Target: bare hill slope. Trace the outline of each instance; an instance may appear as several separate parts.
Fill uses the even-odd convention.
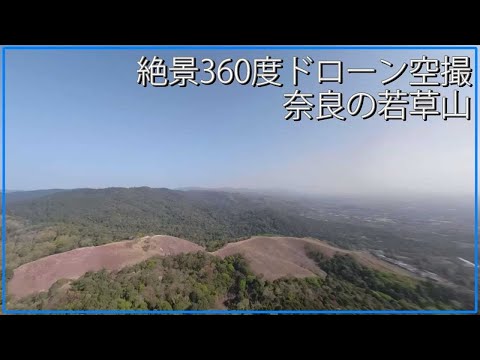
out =
[[[306,277],[316,275],[321,276],[326,275],[307,254],[307,249],[317,250],[329,258],[337,254],[350,254],[363,265],[379,270],[399,273],[405,275],[410,275],[400,268],[378,259],[366,252],[344,250],[333,246],[321,240],[309,238],[281,237],[263,237],[257,236],[246,240],[228,244],[214,253],[222,258],[237,253],[241,254],[246,258],[254,272],[264,275],[265,278],[271,280],[287,276],[300,277]]]
[[[45,257],[23,265],[14,270],[14,275],[8,285],[8,294],[17,297],[21,297],[38,292],[47,291],[58,279],[75,279],[80,277],[88,271],[98,271],[104,268],[110,270],[118,270],[126,266],[135,264],[156,255],[166,256],[189,252],[201,251],[205,248],[191,242],[171,236],[152,236],[129,240],[93,247],[78,248],[70,251]]]
[[[170,236],[157,235],[92,247],[81,248],[45,257],[23,265],[14,270],[14,275],[8,286],[8,294],[19,298],[38,292],[46,291],[57,281],[61,279],[76,279],[89,271],[98,271],[102,269],[115,270],[138,263],[156,255],[165,256],[191,252],[206,251],[203,247],[183,239]],[[235,254],[240,254],[245,257],[253,271],[259,275],[263,275],[265,279],[272,280],[288,276],[301,278],[311,276],[325,276],[325,274],[307,254],[307,249],[317,250],[329,258],[337,253],[351,255],[361,263],[374,269],[409,275],[406,271],[391,264],[384,262],[365,252],[357,252],[340,249],[320,240],[309,238],[279,237],[267,237],[257,236],[246,240],[228,244],[224,247],[212,253],[223,258]]]

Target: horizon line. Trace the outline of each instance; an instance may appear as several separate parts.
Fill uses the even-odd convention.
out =
[[[330,191],[323,192],[316,190],[284,188],[278,187],[267,188],[263,187],[246,187],[224,186],[181,186],[177,187],[159,186],[138,185],[136,186],[104,186],[94,187],[90,186],[66,188],[60,187],[55,187],[28,189],[2,189],[6,194],[26,192],[45,191],[64,191],[87,190],[129,189],[143,189],[181,191],[209,191],[228,192],[232,191],[247,192],[279,192],[292,193],[300,195],[342,196],[365,197],[398,197],[406,195],[417,196],[436,196],[453,198],[458,197],[470,197],[472,194],[466,192],[464,193],[434,192],[419,191],[404,191],[398,190],[373,192],[369,191],[352,192]]]

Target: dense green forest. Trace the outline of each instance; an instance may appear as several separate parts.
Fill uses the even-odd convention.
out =
[[[72,283],[62,280],[53,285],[49,291],[12,302],[12,307],[18,309],[74,309],[78,310],[101,309],[188,310],[215,309],[248,310],[302,310],[323,309],[327,310],[348,309],[352,310],[381,309],[403,310],[408,309],[464,309],[473,305],[467,297],[463,298],[448,288],[434,284],[372,270],[361,265],[348,255],[337,255],[327,259],[321,253],[309,251],[309,255],[327,272],[326,278],[312,277],[302,279],[290,278],[267,281],[253,274],[244,258],[238,255],[228,257],[224,259],[202,252],[166,257],[156,257],[117,272],[90,272]]]
[[[17,195],[9,202],[7,207],[12,226],[7,227],[10,233],[16,231],[15,220],[23,227],[27,225],[34,231],[51,229],[61,239],[56,239],[58,252],[78,246],[99,245],[113,241],[150,234],[164,234],[181,237],[205,245],[215,243],[218,247],[231,240],[261,234],[274,234],[294,236],[309,236],[321,235],[334,238],[337,243],[342,242],[347,246],[354,227],[347,224],[334,224],[300,215],[306,210],[297,202],[268,196],[214,191],[180,191],[142,187],[138,188],[79,189],[68,191],[49,193],[45,196],[36,196],[31,199],[24,195],[19,200]]]

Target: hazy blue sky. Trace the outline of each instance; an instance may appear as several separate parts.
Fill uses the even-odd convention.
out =
[[[409,70],[395,83],[384,86],[380,82],[399,69],[402,63],[425,55],[443,60],[443,55],[473,55],[472,51],[392,51],[260,50],[162,50],[98,51],[62,51],[58,50],[8,51],[6,65],[6,155],[7,189],[26,189],[124,186],[179,187],[186,186],[272,188],[286,188],[319,192],[362,193],[415,192],[472,193],[474,170],[474,120],[433,118],[425,123],[420,117],[411,117],[406,121],[387,121],[377,116],[367,120],[349,117],[345,122],[337,120],[285,121],[284,94],[292,92],[292,56],[310,57],[316,60],[343,60],[345,73],[343,86],[331,83],[318,85],[316,66],[310,66],[311,76],[300,75],[299,90],[316,93],[314,117],[318,112],[318,92],[330,89],[344,92],[344,106],[352,93],[363,91],[376,96],[385,89],[411,91]],[[137,62],[143,54],[150,58],[157,54],[171,66],[173,56],[194,56],[198,59],[213,58],[218,65],[223,58],[262,58],[267,55],[284,60],[284,68],[280,71],[283,88],[215,84],[185,87],[143,88],[137,84]],[[375,67],[377,74],[346,74],[347,67]],[[473,98],[473,88],[462,89],[461,105],[466,94]],[[380,63],[381,58],[394,64],[392,68]],[[451,94],[455,88],[442,89]]]

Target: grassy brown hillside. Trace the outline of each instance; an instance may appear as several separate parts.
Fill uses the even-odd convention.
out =
[[[467,305],[447,288],[368,268],[360,264],[350,255],[336,255],[325,259],[321,253],[309,254],[327,274],[324,278],[316,276],[301,278],[280,278],[272,281],[264,279],[252,272],[246,260],[240,254],[223,258],[203,252],[195,252],[163,257],[154,257],[135,265],[116,271],[89,272],[75,281],[59,280],[46,292],[26,297],[17,301],[9,301],[9,309],[49,309],[82,310],[117,309],[168,310],[208,310],[215,309],[248,310],[370,310],[387,309],[393,310],[418,309],[462,309]]]
[[[391,272],[405,276],[412,276],[412,274],[392,264],[382,261],[375,257],[364,251],[355,251],[339,248],[321,240],[310,238],[278,237],[274,236],[256,236],[249,239],[228,244],[222,248],[212,253],[222,257],[239,254],[246,258],[250,266],[255,273],[262,274],[266,279],[273,280],[286,276],[301,277],[306,277],[315,275],[320,276],[326,275],[308,255],[308,251],[317,251],[329,258],[337,254],[344,255],[351,255],[360,263],[365,266],[382,271]]]
[[[403,270],[363,253],[343,250],[316,239],[284,237],[256,237],[228,245],[213,253],[208,253],[201,247],[185,240],[166,236],[154,236],[95,247],[74,250],[41,259],[17,268],[7,290],[18,299],[10,296],[9,308],[66,309],[161,309],[165,310],[208,309],[298,310],[327,309],[444,309],[465,308],[469,297],[460,296],[449,288],[406,276]]]
[[[45,257],[23,265],[14,270],[14,275],[8,284],[8,295],[15,297],[20,297],[47,290],[57,281],[61,279],[77,279],[89,271],[99,271],[103,269],[112,270],[117,270],[140,262],[156,255],[166,256],[204,250],[201,246],[185,240],[169,236],[153,236],[107,244],[101,246],[81,248]]]
[[[55,282],[61,279],[77,279],[89,271],[112,270],[119,270],[127,266],[135,264],[156,255],[165,256],[201,251],[206,251],[203,247],[183,239],[174,237],[157,235],[92,247],[81,248],[45,257],[22,265],[14,270],[13,278],[8,282],[8,294],[13,297],[21,297],[48,290]],[[306,252],[310,251],[317,251],[330,258],[335,254],[350,254],[364,265],[379,269],[405,274],[403,270],[373,257],[368,261],[368,254],[350,251],[338,248],[316,239],[285,237],[252,237],[252,238],[227,245],[213,254],[224,258],[228,256],[239,254],[245,258],[253,272],[269,280],[273,280],[284,277],[295,277],[299,278],[315,276],[325,277],[325,273]]]
[[[428,203],[384,199],[380,202],[368,200],[350,200],[335,198],[252,192],[192,190],[184,191],[139,187],[134,188],[79,189],[69,190],[44,190],[7,193],[7,278],[11,279],[14,268],[49,255],[58,254],[78,248],[95,246],[157,234],[163,234],[189,240],[211,251],[218,250],[227,243],[265,234],[292,237],[310,237],[327,240],[331,244],[348,250],[381,250],[388,257],[434,273],[467,289],[473,289],[473,270],[458,258],[473,262],[473,232],[470,205],[438,203],[430,199]]]
[[[202,282],[217,271],[224,277],[249,275],[233,288],[224,289],[220,284],[211,285],[215,300],[212,306],[221,308],[298,307],[315,306],[319,308],[343,306],[368,308],[374,304],[389,308],[458,308],[471,308],[474,269],[462,259],[472,262],[473,242],[471,207],[430,199],[425,203],[409,200],[394,200],[350,199],[252,192],[195,190],[181,191],[142,187],[138,188],[119,188],[30,191],[7,194],[7,279],[9,283],[9,298],[16,294],[15,306],[53,307],[52,298],[59,307],[64,296],[74,295],[76,307],[85,308],[93,304],[115,308],[110,296],[120,297],[122,306],[156,308],[158,304],[145,301],[144,286],[175,308],[205,307],[205,303],[196,301],[198,293],[180,306],[173,299],[166,300],[159,291],[183,292],[196,287],[188,281]],[[173,282],[161,286],[142,276],[150,272],[142,264],[153,256],[162,256],[154,262],[165,271],[173,271]],[[192,268],[190,252],[197,253],[208,264],[205,277],[198,280]],[[442,284],[456,284],[448,287],[422,281],[390,263],[409,268],[420,276],[440,279]],[[256,300],[244,291],[250,280],[262,291],[262,300]],[[185,241],[182,249],[179,240],[172,245],[175,251],[167,251],[166,237],[152,239],[153,234],[163,234]],[[223,267],[239,263],[241,257],[249,270],[225,274]],[[270,297],[270,291],[295,299],[299,302],[280,304]],[[130,277],[143,285],[134,291],[124,283]],[[335,297],[326,300],[324,291],[333,284]],[[103,283],[123,291],[120,295],[102,287]],[[29,295],[27,300],[18,301],[18,296]],[[132,274],[137,265],[141,269]]]

